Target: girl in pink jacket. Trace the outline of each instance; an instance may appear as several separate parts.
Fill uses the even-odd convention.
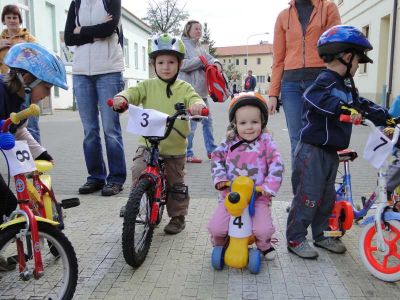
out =
[[[239,176],[247,176],[254,180],[255,186],[261,186],[263,191],[257,197],[255,203],[255,214],[252,218],[253,226],[253,233],[256,239],[257,248],[269,259],[273,259],[275,255],[275,250],[271,244],[271,238],[275,230],[272,220],[271,211],[271,198],[276,195],[281,185],[284,166],[281,157],[270,134],[265,131],[268,118],[268,112],[266,101],[260,94],[252,92],[238,94],[231,102],[229,106],[229,124],[226,140],[222,142],[212,154],[212,175],[215,186],[220,192],[219,202],[209,222],[208,227],[214,246],[225,246],[227,239],[230,215],[224,205],[224,200],[229,191],[225,184]]]

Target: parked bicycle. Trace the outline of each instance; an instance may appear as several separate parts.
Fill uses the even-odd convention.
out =
[[[32,156],[26,143],[22,141],[15,142],[13,135],[8,133],[11,123],[16,124],[32,115],[39,115],[39,106],[33,104],[29,108],[18,113],[11,114],[10,118],[4,121],[2,127],[2,134],[0,140],[0,149],[8,149],[5,153],[10,172],[14,177],[19,209],[15,210],[0,227],[0,256],[6,259],[8,264],[12,270],[4,273],[0,278],[0,297],[5,299],[15,297],[16,293],[20,293],[24,298],[67,299],[72,299],[76,288],[78,275],[78,267],[76,255],[74,249],[69,241],[61,231],[62,223],[62,208],[73,207],[80,201],[75,198],[64,201],[60,204],[56,201],[51,185],[49,175],[40,175],[40,173],[51,169],[51,163],[37,162],[38,171],[36,171]],[[25,173],[33,171],[33,184],[26,179]]]
[[[360,221],[365,217],[367,218],[361,223],[362,229],[359,240],[359,248],[361,260],[367,269],[376,277],[385,281],[392,282],[400,280],[400,213],[393,210],[394,201],[387,201],[386,184],[386,176],[387,162],[379,169],[378,173],[377,188],[368,199],[362,196],[362,205],[360,209],[357,209],[357,205],[353,202],[350,169],[350,162],[357,158],[357,152],[347,149],[342,151],[338,152],[340,162],[343,162],[344,170],[341,181],[338,185],[336,192],[337,197],[333,211],[329,221],[330,231],[324,232],[325,236],[334,237],[340,237],[344,235],[347,230],[351,229],[354,220]],[[364,119],[361,124],[368,126],[373,131],[377,130],[375,126],[371,121]],[[375,203],[379,203],[374,215],[366,217],[368,212]],[[396,126],[392,141],[393,144],[398,140],[400,129]],[[370,146],[374,152],[388,141],[381,140],[378,144]],[[342,120],[347,121],[345,116]]]
[[[154,229],[161,221],[164,209],[167,201],[168,190],[167,177],[165,176],[164,161],[160,158],[159,147],[160,142],[168,137],[172,130],[176,119],[185,120],[205,118],[208,114],[208,109],[203,107],[202,116],[191,116],[183,103],[176,103],[175,108],[176,112],[167,118],[166,128],[163,136],[144,136],[148,147],[149,157],[147,157],[147,166],[140,176],[135,187],[131,191],[123,213],[124,219],[122,233],[122,244],[123,254],[126,262],[133,267],[139,267],[144,261],[151,245]],[[112,99],[109,99],[107,104],[113,106]],[[128,107],[124,107],[120,112],[125,111]],[[138,120],[131,120],[134,122]]]

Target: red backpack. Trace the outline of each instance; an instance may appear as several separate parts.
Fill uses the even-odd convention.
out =
[[[228,88],[227,79],[226,81],[225,75],[221,72],[219,72],[216,66],[208,63],[205,57],[201,54],[200,58],[205,67],[206,79],[208,89],[208,93],[214,102],[218,102],[221,103],[228,99],[230,95]]]

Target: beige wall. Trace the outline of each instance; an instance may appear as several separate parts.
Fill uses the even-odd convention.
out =
[[[243,90],[244,80],[247,75],[248,70],[253,70],[253,76],[257,78],[257,76],[264,76],[265,82],[257,82],[256,91],[258,88],[263,95],[268,93],[269,84],[267,81],[268,75],[272,74],[271,73],[272,59],[272,53],[270,54],[249,55],[248,58],[248,66],[244,65],[244,60],[246,59],[246,55],[219,56],[217,56],[218,60],[222,63],[225,69],[229,64],[229,58],[235,67],[241,75],[242,83],[242,88]],[[260,58],[262,63],[257,64],[257,59]],[[239,59],[239,65],[236,65],[236,59]]]
[[[355,81],[362,95],[378,103],[382,103],[383,94],[383,86],[388,83],[389,76],[390,54],[392,39],[391,33],[393,24],[393,0],[345,0],[338,5],[343,24],[352,25],[360,29],[369,26],[369,40],[374,48],[368,55],[374,60],[374,64],[367,66],[367,73],[358,72],[355,77]],[[400,94],[400,71],[395,67],[399,65],[400,48],[399,44],[400,42],[400,20],[400,12],[398,7],[398,16],[396,32],[396,47],[394,57],[394,68],[391,99]],[[337,4],[341,1],[335,0]]]

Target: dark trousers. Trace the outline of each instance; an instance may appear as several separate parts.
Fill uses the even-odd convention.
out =
[[[315,241],[324,240],[323,231],[328,230],[328,220],[334,206],[336,196],[335,189],[335,180],[339,162],[338,157],[336,152],[327,151],[319,147],[299,142],[294,154],[293,170],[292,175],[292,185],[294,197],[291,206],[287,222],[287,229],[286,233],[287,241],[289,246],[294,246],[306,239],[307,233],[307,229],[311,224],[313,238]]]

